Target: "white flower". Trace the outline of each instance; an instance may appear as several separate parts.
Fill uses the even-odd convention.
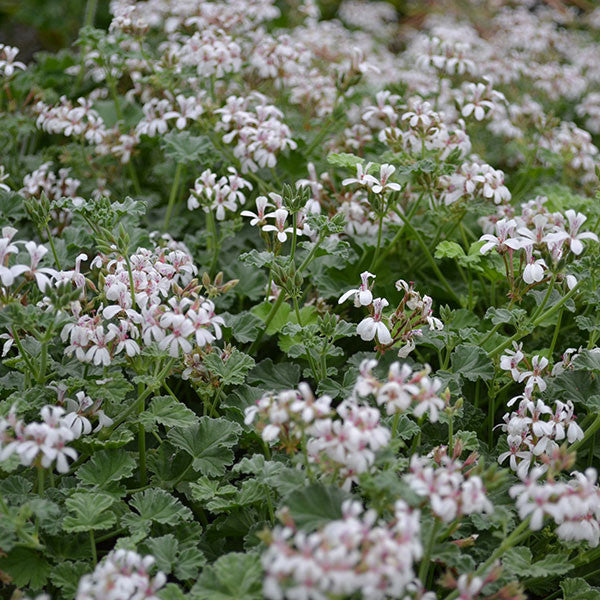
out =
[[[387,299],[377,298],[373,300],[373,315],[362,320],[357,327],[357,332],[361,339],[368,341],[372,340],[377,336],[378,343],[384,345],[392,343],[392,338],[389,329],[382,320],[383,319],[382,312],[385,307],[389,305]]]
[[[576,213],[574,210],[570,209],[565,212],[569,225],[569,230],[567,231],[558,226],[555,228],[555,232],[547,234],[543,241],[554,244],[567,241],[572,252],[576,255],[580,255],[583,251],[583,244],[581,240],[589,239],[598,242],[598,236],[592,232],[585,232],[579,233],[579,229],[588,218],[582,213]]]
[[[548,365],[549,362],[547,358],[536,356],[532,357],[532,370],[522,372],[519,377],[519,383],[527,379],[526,389],[533,390],[534,386],[537,385],[540,391],[544,391],[547,387],[545,382],[541,375],[544,370]]]
[[[354,295],[354,302],[355,306],[367,306],[371,304],[373,300],[373,296],[371,291],[369,288],[368,278],[374,278],[377,276],[366,271],[361,274],[361,284],[358,289],[351,289],[345,292],[338,300],[338,304],[341,304]]]
[[[522,351],[522,344],[513,343],[514,350],[507,350],[505,355],[502,355],[500,359],[500,369],[510,371],[511,375],[515,381],[518,381],[521,373],[518,366],[524,358],[524,355]]]
[[[395,171],[395,167],[389,164],[383,164],[380,168],[380,177],[378,181],[373,185],[372,190],[375,193],[379,194],[386,190],[399,191],[402,187],[396,183],[390,183],[389,179]]]
[[[93,573],[85,575],[80,579],[75,600],[159,600],[158,591],[166,584],[166,576],[160,570],[154,576],[150,576],[150,571],[155,561],[154,557],[148,555],[144,557],[131,550],[119,549],[111,552],[100,562],[96,566]]]
[[[257,212],[253,213],[248,210],[241,211],[241,216],[251,217],[250,225],[253,226],[265,223],[265,212],[268,207],[272,207],[265,196],[258,196],[255,201]]]
[[[480,237],[480,241],[486,242],[480,249],[481,254],[485,254],[494,247],[500,252],[504,252],[509,249],[513,250],[517,250],[521,248],[523,244],[521,239],[512,237],[515,235],[517,224],[515,220],[501,219],[495,224],[496,235],[489,234],[485,234]]]
[[[544,260],[540,258],[538,259],[534,258],[532,245],[528,244],[524,246],[526,256],[526,265],[523,271],[523,279],[528,285],[542,281],[544,277],[544,270],[547,266]]]
[[[166,313],[161,318],[161,326],[170,328],[171,331],[159,342],[159,347],[164,350],[168,349],[169,355],[175,358],[179,356],[180,350],[185,353],[191,352],[192,346],[188,339],[194,332],[194,324],[182,314]]]
[[[355,178],[347,178],[342,181],[342,185],[345,186],[350,185],[354,183],[364,186],[371,187],[375,185],[379,184],[378,180],[373,176],[368,173],[370,167],[373,163],[369,162],[364,167],[362,163],[356,163],[357,174]]]
[[[268,218],[272,216],[275,220],[275,225],[266,224],[262,226],[262,230],[268,232],[272,231],[277,233],[277,239],[282,243],[287,240],[287,234],[294,231],[293,227],[286,227],[286,220],[289,214],[287,210],[283,208],[279,208],[272,213],[265,216]],[[301,230],[297,230],[297,234],[301,235]]]

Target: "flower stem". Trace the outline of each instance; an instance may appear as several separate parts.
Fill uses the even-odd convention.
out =
[[[308,456],[307,447],[307,443],[306,434],[304,430],[302,433],[302,437],[301,441],[303,457],[306,470],[309,480],[313,484],[314,480]]]
[[[520,539],[523,533],[526,532],[528,536],[530,534],[526,530],[530,521],[530,517],[527,517],[495,550],[489,558],[477,569],[473,575],[475,577],[483,574],[488,569],[490,565],[504,554],[504,552],[514,546]],[[445,600],[452,600],[458,597],[459,594],[459,590],[455,590],[446,596]]]
[[[35,368],[23,346],[19,336],[15,328],[13,326],[11,329],[13,338],[21,356],[30,370],[33,377],[37,382],[38,379],[38,374]]]
[[[418,577],[422,584],[425,585],[427,578],[429,569],[431,562],[431,555],[439,527],[439,520],[434,518],[434,522],[432,526],[431,532],[425,551],[425,553],[420,564],[419,570]]]
[[[391,436],[392,440],[395,439],[397,432],[399,421],[400,416],[400,412],[396,412],[394,415],[392,426],[392,431]]]
[[[130,288],[132,309],[135,309],[136,305],[135,296],[135,291],[133,274],[131,265],[128,254],[129,250],[127,250],[123,253],[123,257],[125,261],[128,272]]]
[[[261,340],[273,319],[275,317],[285,298],[283,291],[282,291],[273,305],[265,321],[264,327],[259,332],[247,352],[251,355],[255,352]],[[298,268],[296,272],[302,272],[311,262],[318,248],[323,241],[326,234],[321,233],[315,244],[310,252]]]
[[[309,349],[305,345],[305,350],[306,356],[316,382],[319,382],[319,377],[315,363]],[[297,298],[294,294],[293,299],[293,303],[297,320],[300,327],[303,327],[302,320],[297,299]]]
[[[557,323],[556,324],[551,344],[549,352],[549,356],[551,360],[555,348],[560,331],[561,323],[564,310],[562,306],[558,313]]]
[[[37,470],[37,492],[39,496],[42,496],[44,492],[45,470],[41,465],[38,465]]]
[[[146,458],[146,450],[145,429],[141,422],[138,425],[138,444],[139,462],[140,484],[144,487],[147,483]],[[139,383],[138,386],[138,417],[145,409],[145,399],[143,396],[143,384]]]
[[[517,331],[513,336],[502,343],[488,353],[488,357],[492,358],[501,353],[506,348],[511,345],[513,341],[517,341],[525,336],[534,328],[541,324],[545,320],[561,308],[575,293],[578,289],[581,282],[579,282],[559,301],[544,312],[538,316],[532,316],[532,320],[529,327],[524,330]]]
[[[163,230],[166,231],[168,227],[177,196],[178,187],[183,167],[183,163],[178,163],[176,169],[173,183],[171,187],[165,219],[163,227]]]
[[[369,270],[373,270],[377,262],[380,250],[383,224],[384,214],[380,216],[378,228],[377,244],[375,252],[373,258],[369,267]]]
[[[297,230],[296,226],[297,222],[297,215],[295,212],[292,217],[293,221],[293,227],[292,238],[290,258],[290,262],[295,265],[295,256],[297,240]]]
[[[84,26],[93,26],[97,7],[97,0],[87,0],[85,12]]]
[[[52,234],[48,224],[46,224],[46,231],[53,256],[56,265],[59,270],[63,270],[62,269],[56,250],[54,243]]]
[[[257,347],[269,326],[279,309],[284,300],[285,295],[282,291],[273,305],[265,321],[263,329],[258,332],[257,336],[249,348],[248,352],[252,357],[255,352]]]
[[[409,230],[415,237],[417,242],[435,274],[442,285],[448,294],[456,303],[461,304],[460,300],[456,294],[435,262],[421,235],[419,233],[412,225],[406,216],[399,211],[395,212],[401,219]]]
[[[552,277],[545,295],[541,303],[534,312],[531,319],[534,319],[541,313],[545,306],[550,296],[555,284],[557,275],[556,273],[553,273]]]
[[[215,274],[214,273],[216,266],[219,252],[218,237],[216,225],[213,215],[210,209],[206,216],[208,228],[210,230],[212,243],[211,242],[212,252],[212,256],[210,265],[209,269],[209,273],[211,276]]]
[[[270,492],[268,486],[266,489],[266,498],[270,521],[272,525],[275,523],[275,517],[273,505]]]
[[[96,565],[98,561],[97,560],[97,554],[95,536],[93,529],[89,531],[90,543],[91,550],[92,554],[92,557],[94,565]]]

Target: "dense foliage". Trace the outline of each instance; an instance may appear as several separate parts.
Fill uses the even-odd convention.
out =
[[[0,577],[2,598],[217,600],[449,599],[600,599],[600,490],[597,480],[600,374],[598,147],[600,124],[600,8],[513,0],[440,2],[410,19],[385,2],[343,1],[334,20],[312,0],[112,0],[109,28],[94,28],[96,3],[91,0],[75,46],[20,62],[18,48],[0,43],[0,339]]]

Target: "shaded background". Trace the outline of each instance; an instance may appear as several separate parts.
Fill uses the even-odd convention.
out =
[[[41,51],[55,52],[66,47],[70,47],[77,38],[79,29],[84,22],[88,4],[97,3],[94,21],[96,27],[107,28],[110,22],[109,7],[109,0],[42,0],[0,0],[0,43],[17,46],[20,50],[19,59],[28,63],[35,53]],[[416,19],[425,14],[436,4],[436,0],[387,0],[397,9],[399,20]],[[323,0],[319,2],[323,18],[334,18],[342,0]]]

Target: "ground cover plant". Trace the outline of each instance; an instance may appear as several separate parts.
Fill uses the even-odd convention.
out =
[[[19,48],[0,42],[0,339],[0,598],[162,600],[519,599],[600,599],[600,489],[597,482],[600,375],[598,136],[600,128],[600,10],[585,2],[481,1],[402,4],[348,0],[339,5],[293,0],[114,0],[104,8],[89,0],[75,45],[20,61]],[[106,28],[96,15],[110,9]]]

